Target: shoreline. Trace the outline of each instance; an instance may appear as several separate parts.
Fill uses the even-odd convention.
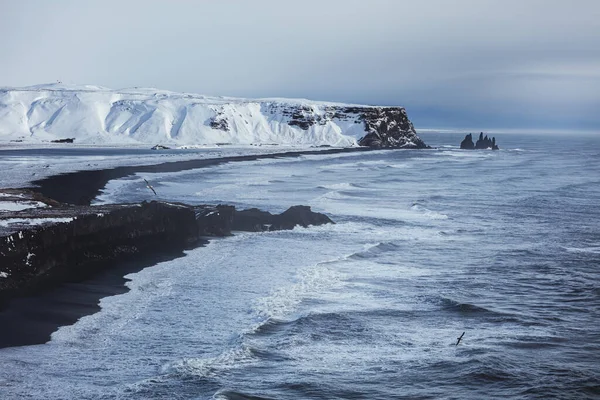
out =
[[[127,293],[129,289],[125,284],[131,280],[124,276],[139,272],[146,268],[185,256],[182,251],[165,251],[152,254],[144,254],[135,258],[118,262],[114,267],[103,270],[94,274],[89,279],[66,281],[54,287],[44,289],[36,293],[11,299],[0,310],[0,350],[3,348],[45,344],[51,340],[51,335],[62,327],[74,324],[81,318],[101,311],[100,302],[103,298]],[[204,246],[204,242],[197,247]]]
[[[89,205],[98,196],[109,181],[126,177],[139,173],[166,173],[211,167],[230,162],[253,161],[265,159],[284,158],[294,158],[306,155],[323,155],[370,151],[387,149],[375,149],[367,147],[353,147],[351,148],[336,148],[321,150],[302,150],[253,155],[229,156],[217,158],[196,159],[167,162],[150,165],[129,166],[92,170],[83,170],[62,174],[54,175],[31,182],[27,189],[40,193],[43,196],[64,203],[76,205]]]
[[[51,340],[51,334],[63,326],[72,325],[84,316],[91,315],[101,310],[99,305],[102,298],[128,292],[126,275],[137,272],[162,262],[185,256],[184,251],[204,246],[211,237],[227,236],[230,232],[220,231],[224,222],[213,223],[207,215],[199,217],[208,220],[207,230],[196,241],[159,248],[145,248],[140,252],[116,259],[105,260],[83,272],[59,272],[60,278],[39,284],[34,276],[32,287],[13,291],[9,288],[0,294],[0,344],[0,349],[7,347],[43,344]],[[26,188],[35,195],[53,203],[57,206],[36,213],[55,212],[76,215],[78,209],[99,210],[110,206],[89,206],[90,202],[100,193],[108,181],[141,172],[174,172],[207,167],[231,162],[325,154],[343,153],[373,150],[369,148],[334,148],[336,149],[299,151],[168,162],[152,165],[129,166],[95,170],[82,170],[65,174],[51,176],[31,183],[40,186]],[[275,216],[252,209],[249,213],[237,212],[237,226],[228,226],[234,230],[258,231],[269,229],[274,222],[271,217],[279,218],[280,229],[292,229],[297,224],[301,225],[327,223],[314,220],[315,214],[307,207],[299,212],[285,213]],[[30,232],[43,231],[45,227],[23,230],[27,237]],[[10,218],[27,212],[11,213]],[[15,240],[20,231],[9,235]]]

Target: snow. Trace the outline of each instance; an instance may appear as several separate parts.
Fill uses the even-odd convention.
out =
[[[40,225],[48,223],[64,223],[72,221],[75,218],[69,217],[64,218],[20,218],[0,219],[0,227],[9,227],[14,224],[35,226],[33,225]]]
[[[170,146],[206,146],[220,143],[243,144],[269,144],[353,146],[365,133],[363,124],[351,115],[345,118],[326,113],[333,107],[344,107],[353,105],[297,99],[246,99],[226,97],[211,97],[188,93],[179,93],[149,88],[137,88],[116,90],[90,85],[49,84],[18,88],[0,88],[0,143],[41,143],[64,138],[75,138],[77,144],[115,145],[148,144],[162,144]],[[291,113],[299,113],[310,117],[320,115],[322,123],[316,123],[305,130],[298,126],[289,125]],[[229,130],[214,128],[211,123],[225,120]]]
[[[17,197],[21,198],[24,197],[23,194],[18,194],[6,193],[0,192],[0,198],[3,197]]]
[[[18,202],[4,201],[0,201],[0,212],[13,211],[19,211],[27,209],[34,208],[46,207],[45,203],[35,201],[29,202],[24,202],[16,201]]]

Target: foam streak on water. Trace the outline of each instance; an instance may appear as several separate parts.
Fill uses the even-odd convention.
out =
[[[553,398],[597,398],[600,394],[600,270],[600,174],[597,139],[506,135],[500,152],[469,152],[456,149],[460,136],[428,134],[427,143],[441,146],[437,150],[376,152],[235,163],[183,173],[145,175],[165,200],[193,203],[232,203],[239,207],[256,207],[279,212],[293,204],[308,204],[332,217],[338,224],[283,232],[235,235],[188,252],[186,257],[153,266],[130,276],[130,292],[101,300],[102,311],[56,332],[49,344],[1,350],[0,391],[1,398],[162,399],[228,399]],[[100,201],[140,201],[149,195],[140,176],[109,183]],[[455,340],[464,331],[465,335],[458,347]]]

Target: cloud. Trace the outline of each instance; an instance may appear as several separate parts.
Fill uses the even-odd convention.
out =
[[[594,0],[554,1],[431,0],[424,2],[389,0],[305,0],[301,3],[269,0],[176,1],[31,1],[25,2],[0,2],[0,80],[1,85],[28,85],[60,79],[66,82],[98,84],[111,87],[147,86],[209,94],[253,97],[274,96],[302,97],[360,103],[400,104],[415,112],[420,124],[495,123],[600,126],[594,107],[600,103],[600,51],[600,3]],[[565,118],[548,117],[548,108],[566,110]]]

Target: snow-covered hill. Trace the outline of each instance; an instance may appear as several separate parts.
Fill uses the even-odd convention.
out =
[[[0,142],[17,141],[36,143],[75,137],[76,143],[87,144],[134,144],[139,143],[173,145],[196,145],[225,143],[238,144],[268,144],[349,146],[362,145],[377,147],[426,147],[418,137],[403,108],[362,106],[294,99],[246,99],[206,96],[145,88],[114,90],[96,86],[79,86],[59,84],[52,84],[20,88],[0,88]]]

